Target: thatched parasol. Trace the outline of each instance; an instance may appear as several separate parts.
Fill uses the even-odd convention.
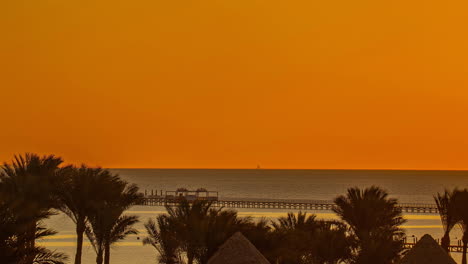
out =
[[[452,257],[448,255],[444,249],[433,239],[430,235],[426,234],[416,243],[412,249],[408,251],[399,264],[456,264]]]
[[[252,243],[239,232],[237,232],[222,245],[218,250],[210,259],[207,264],[269,264],[268,260],[262,255]]]

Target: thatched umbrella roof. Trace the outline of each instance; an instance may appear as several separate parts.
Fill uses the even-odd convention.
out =
[[[453,259],[430,235],[426,234],[416,243],[412,249],[408,251],[406,255],[401,260],[400,264],[457,264]]]
[[[239,232],[237,232],[223,244],[213,256],[209,259],[208,264],[270,264],[267,259],[263,256],[253,244]]]

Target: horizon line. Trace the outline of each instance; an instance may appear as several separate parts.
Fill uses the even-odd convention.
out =
[[[377,169],[367,168],[355,168],[351,169],[347,168],[341,168],[337,169],[331,168],[253,168],[255,167],[249,168],[231,168],[227,167],[217,168],[216,167],[210,168],[204,168],[206,167],[198,168],[193,168],[187,167],[183,168],[171,167],[158,167],[160,168],[154,167],[102,167],[108,169],[149,169],[172,170],[321,170],[325,171],[326,170],[330,171],[335,170],[360,171],[443,171],[464,172],[468,172],[468,169],[404,169],[396,168],[398,169],[390,168]]]

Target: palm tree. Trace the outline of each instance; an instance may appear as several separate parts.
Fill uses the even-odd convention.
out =
[[[336,221],[330,221],[320,220],[318,223],[318,228],[314,234],[314,239],[309,248],[309,253],[306,258],[306,263],[321,264],[334,264],[343,263],[351,259],[352,255],[351,253],[352,243],[347,234],[348,230],[344,223]]]
[[[75,264],[81,264],[83,237],[86,227],[86,222],[89,214],[90,214],[95,203],[98,203],[104,199],[102,190],[104,190],[111,184],[116,183],[120,180],[116,175],[112,175],[109,171],[99,168],[90,168],[84,165],[78,168],[70,166],[61,169],[61,172],[64,176],[63,187],[59,189],[58,200],[59,198],[59,210],[69,216],[76,225],[77,244],[76,247]]]
[[[124,211],[141,201],[142,196],[138,191],[138,187],[133,184],[129,184],[122,180],[115,182],[110,182],[101,193],[103,199],[95,202],[88,217],[88,225],[85,232],[97,254],[96,263],[100,264],[104,261],[105,264],[110,264],[110,245],[124,238],[130,234],[137,234],[137,230],[132,227],[138,220],[138,216],[123,215]]]
[[[203,264],[207,263],[210,257],[216,252],[220,245],[235,233],[239,231],[245,231],[252,227],[253,223],[251,218],[240,218],[236,211],[211,208],[212,203],[207,201],[198,200],[190,202],[185,199],[181,199],[176,207],[166,206],[168,216],[158,216],[158,228],[156,228],[154,222],[148,222],[146,226],[150,235],[145,242],[154,246],[161,253],[161,257],[167,262],[173,263],[172,261],[177,259],[181,252],[186,254],[188,264],[196,263]]]
[[[211,202],[205,201],[194,201],[193,203],[189,203],[186,199],[181,199],[176,207],[165,206],[170,220],[171,222],[178,240],[181,242],[181,250],[186,253],[188,264],[193,264],[198,251],[199,253],[203,248],[203,237],[206,230],[204,226],[206,223],[206,219],[211,206]]]
[[[38,223],[43,219],[51,215],[51,209],[57,207],[57,187],[62,179],[57,173],[62,162],[62,159],[51,155],[41,157],[35,154],[27,153],[23,156],[15,156],[11,163],[4,163],[2,167],[3,172],[0,173],[0,190],[7,204],[15,203],[19,210],[15,210],[15,213],[20,214],[22,219],[32,219],[27,225],[28,226],[20,236],[19,240],[24,242],[24,248],[19,250],[26,250],[33,253],[36,249],[35,242]],[[26,263],[32,263],[35,257],[32,253],[26,258]]]
[[[297,215],[291,212],[288,213],[286,217],[279,217],[276,222],[272,222],[274,229],[279,230],[291,231],[292,230],[305,230],[317,228],[316,215],[312,214],[307,216],[307,212],[298,211]]]
[[[175,229],[171,226],[171,222],[168,216],[160,214],[156,219],[156,222],[151,219],[149,219],[145,226],[148,235],[143,241],[143,245],[150,245],[154,247],[159,253],[158,262],[165,264],[176,264],[181,262],[180,247],[180,243],[176,236]]]
[[[31,252],[31,258],[33,258],[32,264],[64,264],[68,260],[68,256],[64,254],[55,251],[51,251],[43,247],[35,246],[34,250]],[[50,236],[56,234],[56,231],[51,230],[39,225],[36,228],[35,239],[41,239],[47,236]],[[22,254],[28,255],[28,252],[22,252]],[[23,262],[18,262],[21,263]]]
[[[224,210],[221,208],[217,209],[211,208],[208,213],[206,220],[200,227],[204,229],[201,230],[202,238],[202,249],[198,251],[195,258],[199,264],[207,263],[210,257],[215,254],[218,249],[226,240],[239,231],[245,230],[245,228],[251,224],[252,218],[242,218],[238,217],[237,211],[231,210]]]
[[[273,236],[276,246],[276,261],[286,264],[291,263],[306,263],[309,250],[314,240],[314,235],[318,228],[318,222],[316,219],[316,215],[307,215],[307,213],[301,211],[296,214],[292,213],[288,213],[286,217],[279,217],[276,221],[272,221],[273,230],[274,230]]]
[[[452,198],[454,193],[459,191],[456,189],[451,192],[447,190],[442,194],[439,193],[434,197],[443,226],[444,232],[444,236],[442,237],[441,244],[442,248],[447,252],[449,252],[450,238],[450,232],[455,225],[457,224],[458,220],[456,217],[456,213],[454,209],[453,200]]]
[[[31,224],[36,224],[34,240],[40,239],[55,234],[56,232],[39,225],[37,222],[41,219],[49,216],[47,215],[32,216],[29,214],[24,214],[20,204],[10,200],[6,201],[3,193],[0,193],[0,258],[2,262],[7,264],[22,263],[35,263],[42,264],[51,263],[60,264],[67,260],[67,256],[61,253],[54,252],[42,247],[34,246],[34,248],[28,247],[27,246],[30,242],[29,237],[22,235],[30,229]]]
[[[400,252],[403,248],[404,231],[399,226],[406,222],[403,218],[401,208],[397,207],[397,199],[388,198],[388,193],[377,187],[373,186],[362,190],[356,187],[348,189],[347,194],[339,196],[334,200],[335,204],[333,211],[349,226],[350,230],[355,237],[357,245],[355,259],[355,263],[359,264],[376,263],[391,263],[397,259]]]
[[[263,217],[255,221],[249,221],[241,227],[240,231],[272,264],[276,261],[275,243],[272,230],[273,230],[270,224],[271,221],[267,220],[267,219]]]
[[[463,240],[463,245],[462,264],[467,264],[467,258],[466,253],[467,255],[468,237],[468,206],[467,208],[468,202],[468,189],[459,190],[455,191],[452,195],[454,209],[456,216],[463,231],[462,242]]]

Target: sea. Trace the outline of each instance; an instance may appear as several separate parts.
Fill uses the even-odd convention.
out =
[[[255,199],[322,200],[332,200],[339,195],[344,194],[349,187],[358,187],[363,188],[375,185],[387,190],[391,197],[395,198],[402,203],[434,203],[433,196],[444,189],[463,188],[468,188],[468,171],[427,171],[405,170],[288,170],[266,169],[111,169],[112,173],[117,173],[124,179],[139,186],[142,192],[151,193],[173,191],[181,187],[193,190],[200,188],[205,188],[210,191],[217,191],[220,199]],[[136,235],[132,235],[112,246],[111,251],[111,264],[142,264],[157,263],[157,252],[152,246],[143,246],[142,241],[146,234],[144,224],[147,220],[165,212],[164,207],[152,206],[134,206],[125,213],[139,216],[140,221],[136,226],[140,233]],[[58,214],[46,220],[43,224],[59,232],[57,234],[40,241],[39,244],[53,250],[65,253],[69,256],[69,263],[73,263],[76,243],[75,225],[66,215]],[[435,214],[422,214],[412,213],[403,215],[408,220],[403,226],[410,241],[425,234],[431,234],[435,239],[442,238],[443,230],[439,216]],[[262,209],[236,209],[240,216],[250,216],[256,218],[265,217],[271,219],[286,215],[289,211],[296,212],[296,210]],[[83,250],[83,264],[94,263],[96,255],[91,245],[86,240]],[[307,211],[325,219],[337,219],[336,215],[330,211]],[[453,245],[461,238],[461,230],[457,226],[451,235]],[[452,257],[461,264],[461,253],[452,253]]]

